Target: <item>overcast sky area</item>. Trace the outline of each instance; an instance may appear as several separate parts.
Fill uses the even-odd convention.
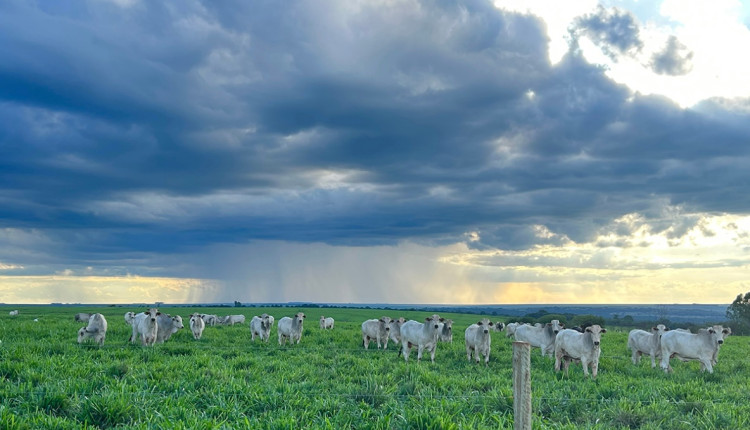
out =
[[[293,0],[277,1],[5,0],[0,7],[0,303],[255,302],[462,303],[727,303],[750,288],[750,4],[726,0],[592,1]]]

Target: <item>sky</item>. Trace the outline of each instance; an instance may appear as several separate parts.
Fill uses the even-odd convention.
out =
[[[303,0],[275,1],[7,0],[0,7],[0,303],[278,302],[503,304],[590,303],[727,303],[750,288],[750,58],[750,2],[723,0],[586,1],[506,0]]]

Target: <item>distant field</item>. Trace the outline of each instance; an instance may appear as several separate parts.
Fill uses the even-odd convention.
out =
[[[161,308],[163,312],[182,315],[187,326],[165,344],[147,348],[127,343],[131,328],[122,319],[128,308],[112,307],[0,307],[0,429],[76,428],[169,428],[202,429],[243,428],[272,429],[324,428],[389,429],[484,429],[513,428],[511,343],[502,332],[494,334],[489,368],[467,362],[462,331],[479,317],[473,314],[440,314],[454,320],[454,343],[438,345],[435,364],[416,362],[416,350],[407,364],[390,343],[387,351],[365,350],[361,347],[360,322],[385,314],[423,320],[425,312],[385,312],[380,310],[301,308],[308,316],[300,345],[279,347],[273,326],[270,344],[251,343],[248,325],[207,327],[202,340],[194,341],[187,325],[190,308]],[[698,362],[673,362],[674,374],[651,369],[647,358],[637,367],[630,363],[626,332],[611,328],[603,337],[599,379],[595,381],[584,379],[580,365],[572,365],[568,380],[554,373],[552,359],[542,359],[538,350],[532,350],[532,376],[534,428],[548,429],[611,428],[682,429],[750,428],[748,337],[728,337],[713,375],[700,373]],[[75,312],[100,311],[110,323],[104,347],[76,344],[76,332],[83,324],[72,321]],[[278,318],[294,314],[295,308],[199,308],[199,312],[246,315],[247,319],[264,311]],[[319,331],[317,322],[321,314],[337,319],[334,331]],[[20,309],[20,316],[8,317],[10,309]]]

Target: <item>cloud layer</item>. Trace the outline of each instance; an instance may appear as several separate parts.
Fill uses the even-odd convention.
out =
[[[49,275],[66,270],[100,276],[129,275],[218,279],[251,278],[239,260],[203,258],[238,247],[247,260],[264,254],[262,243],[283,262],[282,246],[318,247],[345,261],[334,249],[373,248],[357,255],[394,269],[378,250],[415,246],[438,249],[459,245],[473,251],[524,251],[535,247],[596,243],[603,229],[629,214],[638,214],[651,229],[670,230],[679,238],[707,214],[748,214],[747,179],[750,127],[750,99],[712,99],[686,110],[664,97],[640,95],[617,83],[573,48],[559,63],[550,64],[545,23],[535,16],[502,10],[485,1],[431,2],[408,0],[391,2],[333,1],[322,7],[317,1],[294,0],[281,7],[274,2],[128,1],[75,3],[10,1],[0,5],[0,141],[4,156],[0,158],[0,271],[15,275]],[[616,56],[642,46],[632,15],[600,8],[579,19],[579,29]],[[688,73],[692,53],[675,37],[652,62],[655,70],[668,76]],[[246,288],[267,291],[247,295],[268,300],[294,297],[278,292],[295,268],[282,263],[256,283]],[[352,286],[351,301],[380,299]],[[419,288],[401,297],[382,295],[380,300],[419,300]],[[428,273],[451,277],[431,263]],[[313,253],[289,261],[315,261]],[[383,286],[394,279],[387,276],[377,281]]]

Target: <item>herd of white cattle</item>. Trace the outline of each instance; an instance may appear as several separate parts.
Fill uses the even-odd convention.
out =
[[[506,331],[506,336],[540,349],[543,357],[549,355],[555,359],[555,371],[564,370],[566,375],[571,362],[580,362],[585,375],[597,376],[601,350],[600,345],[601,337],[607,330],[597,325],[567,329],[557,319],[545,324],[502,323],[484,318],[464,330],[467,359],[479,363],[481,354],[486,366],[490,360],[491,331]],[[684,361],[700,361],[702,370],[711,373],[718,360],[719,349],[732,329],[716,325],[692,333],[684,329],[671,330],[660,323],[649,331],[636,329],[629,332],[628,343],[633,364],[638,364],[642,355],[650,355],[652,368],[656,368],[656,358],[660,357],[660,367],[666,372],[671,372],[670,359],[675,358]],[[417,347],[417,361],[421,360],[424,352],[428,352],[433,363],[438,342],[453,342],[452,321],[435,314],[421,322],[402,318],[395,319],[385,316],[364,321],[361,326],[362,344],[365,350],[373,340],[379,349],[387,349],[389,339],[400,346],[404,359],[407,363],[412,348]],[[139,338],[143,346],[152,346],[156,343],[164,343],[183,326],[182,317],[161,313],[155,307],[139,313],[127,312],[124,317],[125,322],[133,328],[130,342],[135,343]],[[108,323],[102,314],[75,314],[75,321],[87,321],[88,325],[78,330],[78,342],[93,341],[103,346]],[[245,315],[230,315],[222,317],[210,314],[192,313],[189,318],[191,331],[195,339],[200,340],[205,326],[244,324]],[[293,316],[280,318],[277,325],[279,345],[300,343],[306,314],[299,312]],[[268,343],[275,317],[265,314],[250,319],[251,341],[257,337]],[[334,318],[320,316],[320,330],[334,329]]]

